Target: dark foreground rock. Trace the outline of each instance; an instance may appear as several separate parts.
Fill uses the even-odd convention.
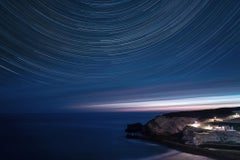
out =
[[[134,123],[132,124],[128,124],[127,128],[126,128],[125,132],[130,133],[142,133],[144,129],[144,126],[140,123]]]

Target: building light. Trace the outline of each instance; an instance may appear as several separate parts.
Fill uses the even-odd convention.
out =
[[[196,128],[197,128],[201,126],[201,124],[197,121],[196,121],[192,124],[189,125]]]

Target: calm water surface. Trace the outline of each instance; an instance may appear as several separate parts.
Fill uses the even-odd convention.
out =
[[[69,114],[36,114],[14,115],[9,114],[0,116],[0,125],[1,129],[0,136],[0,160],[21,159],[25,160],[40,159],[60,159],[83,160],[92,159],[111,160],[144,159],[147,157],[169,153],[171,150],[165,147],[149,143],[136,140],[132,140],[126,139],[124,131],[127,124],[135,122],[140,122],[144,123],[158,115],[159,113],[140,113],[91,113]]]

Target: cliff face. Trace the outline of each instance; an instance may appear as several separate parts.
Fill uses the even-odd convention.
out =
[[[196,135],[196,133],[202,133],[206,131],[200,128],[197,128],[188,126],[186,127],[185,127],[183,131],[183,135],[182,139],[185,143],[186,144],[194,144],[194,138]]]
[[[169,113],[159,116],[151,120],[144,125],[137,123],[128,125],[126,130],[127,134],[126,138],[134,138],[154,141],[158,143],[172,147],[178,150],[201,155],[205,155],[210,156],[214,158],[227,160],[234,160],[239,159],[240,153],[235,151],[240,150],[240,139],[239,118],[234,118],[239,116],[234,113],[239,113],[240,117],[240,107],[236,108],[231,108],[211,110],[181,112]],[[233,126],[235,129],[229,129],[228,126]]]
[[[188,124],[192,124],[193,123],[197,120],[196,118],[184,117],[171,117],[163,116],[159,116],[154,119],[148,122],[145,126],[147,131],[152,135],[165,135],[167,136],[179,133],[179,132],[183,131],[183,130]]]
[[[186,144],[199,145],[211,143],[212,144],[240,144],[240,132],[234,131],[211,131],[200,128],[197,128],[188,126],[188,124],[193,124],[193,123],[198,120],[196,118],[184,117],[173,117],[163,116],[159,116],[149,121],[145,126],[145,130],[149,133],[147,134],[158,136],[170,136],[181,132],[182,134],[182,139],[185,143]]]
[[[216,142],[214,143],[221,144],[240,144],[240,134],[238,132],[234,131],[229,132],[221,131],[215,131],[205,134],[196,134],[194,140],[195,140],[194,143],[198,145],[198,144],[211,143]]]
[[[183,140],[184,140],[186,144],[190,144],[199,145],[211,143],[212,144],[240,144],[240,133],[236,131],[227,131],[229,132],[223,131],[207,131],[202,129],[191,127],[186,127],[183,132]]]

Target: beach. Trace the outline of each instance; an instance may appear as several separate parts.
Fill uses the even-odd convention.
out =
[[[165,157],[162,159],[160,160],[214,160],[214,159],[202,156],[190,154],[181,152],[177,153],[173,155],[166,157]]]
[[[214,159],[203,156],[196,155],[182,152],[174,150],[171,151],[167,152],[168,153],[158,155],[145,158],[141,159],[138,160],[216,160]]]

